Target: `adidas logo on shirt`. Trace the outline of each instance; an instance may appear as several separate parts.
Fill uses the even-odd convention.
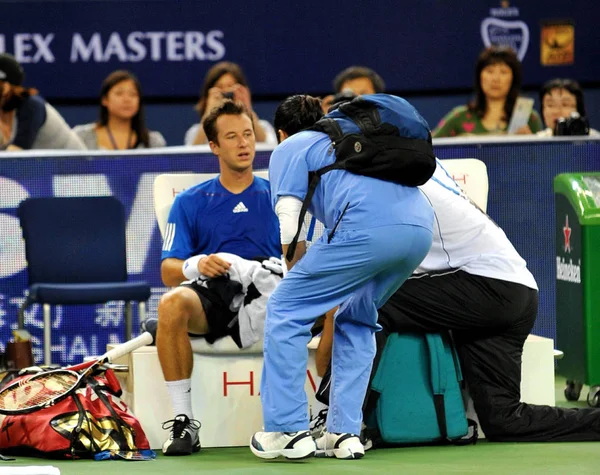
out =
[[[248,212],[248,208],[244,205],[244,203],[240,201],[235,207],[234,206],[233,213],[235,213]]]

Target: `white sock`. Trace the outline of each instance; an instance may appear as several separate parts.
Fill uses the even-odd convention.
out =
[[[174,416],[185,414],[188,418],[193,419],[192,405],[191,400],[191,379],[183,379],[185,380],[171,381],[167,381],[166,384],[170,397],[173,410]]]

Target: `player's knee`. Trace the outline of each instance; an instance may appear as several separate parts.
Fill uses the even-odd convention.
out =
[[[159,303],[158,309],[159,319],[159,328],[178,326],[183,326],[187,327],[188,322],[194,310],[198,303],[198,299],[194,292],[187,288],[179,287],[170,291],[163,295]]]

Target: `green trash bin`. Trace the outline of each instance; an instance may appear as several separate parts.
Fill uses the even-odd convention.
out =
[[[556,218],[556,298],[557,348],[564,352],[564,357],[558,361],[558,372],[568,378],[565,393],[567,400],[575,401],[579,399],[583,383],[591,386],[587,398],[589,406],[600,407],[600,173],[582,173],[578,174],[561,174],[555,177],[554,183]]]

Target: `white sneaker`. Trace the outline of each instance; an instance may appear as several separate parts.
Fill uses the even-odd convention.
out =
[[[259,432],[255,433],[250,442],[251,451],[258,457],[265,459],[272,459],[281,456],[291,459],[300,459],[314,456],[316,448],[315,443],[310,435],[309,431],[303,431],[301,432]]]
[[[323,436],[316,440],[316,457],[334,457],[340,459],[358,459],[363,457],[365,449],[358,435],[347,433],[337,433],[325,432]]]

